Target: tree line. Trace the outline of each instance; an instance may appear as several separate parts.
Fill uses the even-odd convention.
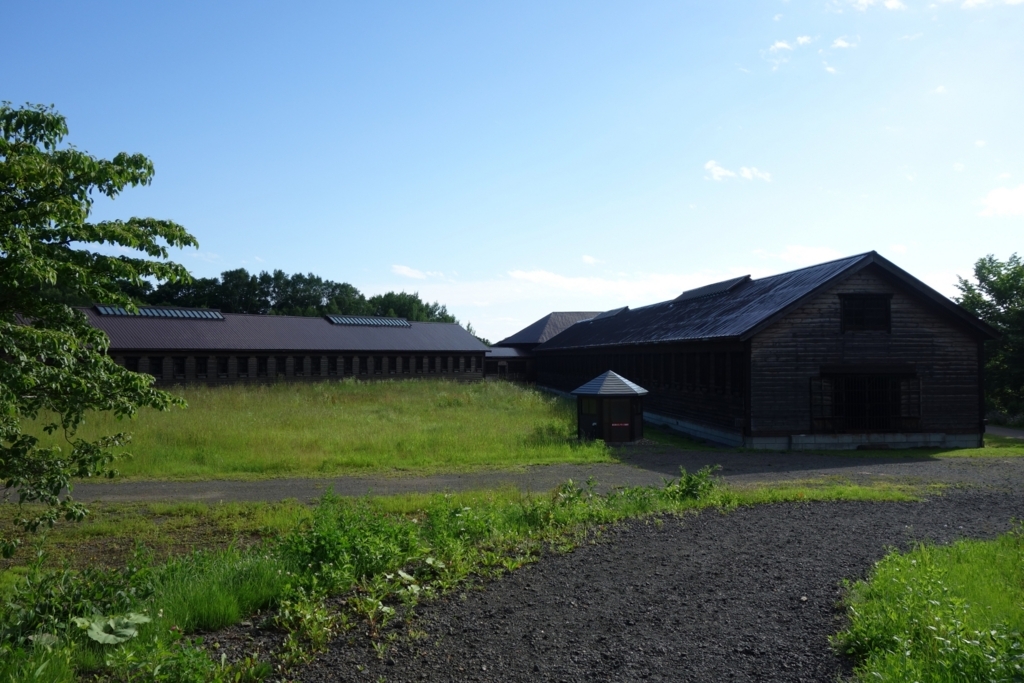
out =
[[[148,281],[123,288],[137,303],[144,304],[218,309],[228,313],[238,313],[317,316],[328,314],[401,317],[411,321],[459,323],[458,319],[447,311],[446,306],[437,302],[427,303],[417,293],[389,292],[368,298],[353,285],[324,279],[313,274],[287,274],[281,270],[251,274],[243,268],[221,272],[220,277],[194,278],[189,281],[165,282],[154,288]]]

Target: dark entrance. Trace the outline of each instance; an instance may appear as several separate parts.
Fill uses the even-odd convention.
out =
[[[628,442],[643,438],[643,416],[642,397],[648,391],[613,372],[609,371],[571,392],[577,396],[578,418],[578,439],[602,439],[608,442]]]

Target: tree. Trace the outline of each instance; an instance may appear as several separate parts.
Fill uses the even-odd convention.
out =
[[[487,346],[491,346],[492,345],[489,339],[483,337],[478,335],[472,325],[471,322],[467,322],[466,331]]]
[[[45,511],[20,520],[23,532],[33,532],[41,525],[51,526],[59,519],[80,520],[88,510],[62,494],[78,478],[115,474],[113,449],[129,442],[129,436],[123,432],[88,441],[76,433],[90,411],[112,411],[119,417],[132,416],[142,406],[164,409],[184,402],[152,387],[152,378],[120,368],[106,353],[110,341],[70,304],[78,301],[111,303],[134,310],[135,302],[126,289],[144,289],[147,280],[186,282],[190,277],[182,266],[166,261],[168,247],[198,246],[196,240],[177,223],[149,218],[89,222],[96,194],[114,198],[127,187],[150,184],[154,171],[151,161],[140,154],[119,154],[110,160],[98,159],[62,142],[68,132],[65,119],[51,107],[29,105],[14,109],[6,102],[0,103],[0,384],[0,474],[6,498],[16,491],[19,503],[43,502]],[[59,432],[67,446],[45,447],[22,427],[38,419],[47,433]],[[20,541],[19,534],[0,537],[0,552],[9,557]],[[139,255],[105,255],[92,250],[100,244],[126,248]]]
[[[974,266],[974,282],[958,277],[957,287],[962,294],[955,301],[1001,332],[1001,338],[986,343],[986,359],[985,374],[987,407],[1011,416],[1024,415],[1024,263],[1016,253],[1003,262],[990,255],[980,258]]]

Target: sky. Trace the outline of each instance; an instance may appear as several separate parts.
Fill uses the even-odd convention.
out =
[[[197,277],[237,268],[310,273],[353,284],[368,295],[403,289],[437,302],[495,342],[553,310],[600,310],[665,301],[687,289],[744,274],[763,276],[873,249],[949,297],[979,257],[1024,252],[1024,0],[773,0],[742,2],[567,2],[211,3],[4,2],[4,40],[0,42],[0,101],[52,104],[69,120],[69,143],[99,157],[141,151],[156,164],[154,183],[96,204],[94,219],[151,216],[180,222],[198,239],[201,247],[173,253]]]

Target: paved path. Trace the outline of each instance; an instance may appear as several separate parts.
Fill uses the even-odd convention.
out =
[[[617,486],[660,484],[665,478],[678,476],[680,466],[692,472],[705,465],[721,465],[720,473],[728,483],[738,485],[829,477],[864,483],[879,480],[912,483],[934,482],[975,485],[1016,492],[1024,478],[1024,458],[942,458],[905,456],[877,457],[791,453],[748,453],[725,450],[680,451],[661,446],[635,446],[619,449],[620,463],[536,466],[517,472],[482,472],[420,476],[356,476],[329,478],[303,478],[248,481],[206,481],[196,482],[132,481],[116,483],[85,483],[75,486],[75,497],[83,502],[182,501],[278,501],[291,498],[311,502],[330,487],[339,495],[353,496],[476,490],[514,486],[524,491],[545,492],[570,478],[581,483],[593,476],[602,492]]]
[[[986,426],[986,432],[993,435],[1013,438],[1024,439],[1024,430],[1014,428],[990,425]]]

